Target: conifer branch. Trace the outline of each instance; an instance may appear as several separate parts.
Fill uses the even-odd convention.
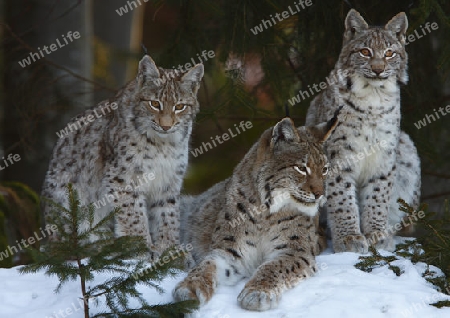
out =
[[[191,312],[198,304],[194,302],[183,302],[160,305],[149,305],[137,288],[138,283],[154,289],[160,293],[165,292],[157,283],[162,281],[166,276],[173,276],[180,272],[182,260],[174,259],[159,266],[153,266],[150,271],[145,267],[149,251],[144,237],[124,236],[115,239],[114,233],[108,226],[120,210],[117,208],[94,224],[94,217],[95,209],[93,205],[82,206],[75,188],[70,183],[67,187],[68,208],[53,203],[48,220],[58,228],[57,239],[50,240],[42,251],[33,250],[35,262],[18,270],[22,273],[35,273],[43,269],[48,276],[56,275],[60,281],[54,292],[59,292],[64,284],[70,281],[79,280],[84,307],[84,317],[88,318],[90,314],[90,301],[103,299],[110,311],[97,314],[92,317],[134,317],[138,316],[155,317],[176,317],[182,314]],[[112,277],[101,283],[88,287],[86,282],[92,282],[97,273],[110,272]],[[136,308],[130,308],[130,298],[139,301],[140,307]],[[172,249],[162,252],[161,257],[169,256]]]

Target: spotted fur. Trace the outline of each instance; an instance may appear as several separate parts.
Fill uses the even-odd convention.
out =
[[[408,24],[405,13],[400,13],[394,17],[383,27],[370,27],[356,10],[351,9],[346,18],[343,45],[340,55],[332,74],[340,79],[313,100],[308,111],[306,124],[311,125],[322,121],[333,113],[339,105],[344,105],[340,117],[340,122],[332,138],[325,144],[332,166],[337,168],[337,174],[330,174],[327,180],[328,189],[326,209],[335,252],[352,251],[362,253],[366,253],[371,242],[378,248],[394,250],[394,243],[392,237],[394,225],[400,222],[405,213],[399,211],[397,200],[400,197],[417,208],[420,192],[420,161],[415,147],[409,136],[400,130],[400,84],[406,84],[408,79],[407,68],[407,54],[405,50],[405,34]]]
[[[199,106],[196,96],[203,73],[203,65],[197,65],[184,74],[158,68],[150,57],[146,55],[140,62],[137,77],[133,80],[111,100],[103,102],[73,119],[72,124],[80,121],[82,116],[101,114],[101,109],[116,102],[117,108],[108,112],[77,130],[58,140],[43,185],[42,195],[67,207],[65,186],[71,182],[78,191],[82,204],[97,203],[98,206],[107,205],[96,210],[95,219],[99,219],[114,206],[120,207],[121,211],[115,222],[115,231],[118,236],[127,235],[139,235],[145,237],[152,250],[157,253],[168,246],[179,243],[179,193],[188,162],[188,144],[194,119],[199,110]],[[49,206],[43,205],[44,212],[48,215]]]
[[[190,272],[185,280],[178,284],[173,293],[176,300],[196,299],[202,304],[210,300],[218,284],[233,285],[243,278],[250,278],[237,299],[243,308],[261,311],[276,307],[283,291],[296,285],[316,271],[315,256],[324,248],[325,243],[317,233],[317,211],[325,193],[324,182],[328,164],[322,145],[336,125],[336,118],[329,122],[312,127],[302,127],[297,130],[291,119],[285,118],[274,127],[265,131],[259,141],[254,145],[235,169],[232,177],[216,185],[198,197],[186,197],[182,199],[182,241],[193,245],[193,257],[197,265]]]

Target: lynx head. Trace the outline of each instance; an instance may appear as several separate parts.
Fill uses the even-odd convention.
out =
[[[329,166],[327,158],[323,149],[323,145],[337,125],[337,120],[336,116],[327,123],[322,123],[316,126],[295,128],[293,121],[289,118],[285,118],[263,134],[259,142],[257,150],[257,172],[258,188],[261,197],[261,201],[270,206],[270,212],[274,213],[283,208],[288,208],[300,211],[309,215],[316,215],[320,203],[324,203],[325,186],[324,184]]]
[[[378,85],[387,79],[394,79],[404,84],[408,81],[407,68],[407,54],[405,50],[405,36],[408,25],[406,14],[402,12],[393,17],[385,26],[369,26],[360,14],[352,8],[347,15],[345,22],[345,29],[343,43],[343,47],[339,59],[338,68],[349,70],[362,77],[366,78],[368,83],[374,85]]]
[[[161,135],[167,135],[177,131],[186,131],[187,134],[195,117],[199,110],[199,105],[197,99],[197,94],[204,71],[202,64],[198,64],[184,73],[174,69],[168,70],[157,67],[152,59],[147,54],[140,60],[137,81],[136,104],[135,110],[136,117],[136,126],[142,134],[146,134],[149,127]]]

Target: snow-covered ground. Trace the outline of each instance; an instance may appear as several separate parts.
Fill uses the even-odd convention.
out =
[[[421,275],[425,268],[425,264],[412,264],[409,260],[403,259],[395,262],[404,272],[399,278],[385,266],[368,273],[356,269],[353,265],[358,262],[358,255],[353,253],[332,254],[329,249],[317,257],[319,271],[317,275],[306,280],[293,289],[285,292],[277,309],[264,312],[252,312],[241,309],[238,305],[236,298],[246,282],[244,281],[233,287],[220,286],[211,301],[198,311],[193,317],[210,318],[267,318],[282,317],[286,318],[303,317],[319,318],[326,317],[358,318],[387,317],[399,318],[406,317],[418,317],[422,318],[435,317],[450,317],[450,308],[439,309],[427,304],[441,300],[450,299],[450,297],[436,291]],[[79,282],[72,282],[64,285],[59,295],[52,292],[58,283],[56,277],[47,277],[43,273],[20,275],[16,267],[11,269],[0,269],[0,318],[7,318],[84,317],[78,300],[79,294]],[[161,295],[154,291],[143,286],[140,290],[151,303],[163,303],[172,301],[171,291],[178,281],[185,277],[185,273],[176,278],[167,278],[161,285],[167,292]],[[96,278],[99,282],[107,276],[100,276]],[[95,306],[91,305],[93,314]],[[437,268],[432,269],[439,272]]]

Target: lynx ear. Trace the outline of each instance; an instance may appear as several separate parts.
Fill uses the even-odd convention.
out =
[[[181,85],[186,85],[190,87],[190,88],[194,94],[197,94],[200,87],[200,82],[204,74],[204,69],[203,64],[197,64],[186,73],[180,79],[183,84]]]
[[[353,34],[357,33],[368,28],[368,25],[364,19],[360,14],[359,12],[353,9],[351,9],[348,13],[345,20],[345,31],[350,33]]]
[[[204,74],[204,69],[203,64],[197,64],[186,73],[182,76],[181,81],[185,81],[200,82]]]
[[[273,148],[275,144],[282,142],[293,142],[297,141],[298,142],[300,140],[299,135],[297,129],[296,129],[293,121],[289,118],[284,118],[279,122],[275,125],[272,131],[271,146],[271,148]]]
[[[329,137],[337,126],[338,122],[339,122],[338,117],[339,114],[342,107],[341,105],[335,112],[334,116],[327,122],[324,122],[315,126],[307,127],[307,130],[308,128],[310,134],[313,135],[318,142],[325,142]]]
[[[398,39],[402,44],[405,44],[405,37],[408,26],[408,22],[406,14],[403,11],[395,16],[385,25],[385,29],[390,31],[394,33]]]
[[[160,75],[159,71],[155,63],[151,58],[150,56],[146,55],[140,60],[139,65],[138,75],[140,79],[141,83],[145,83],[146,81],[151,80],[157,79],[161,76]]]

